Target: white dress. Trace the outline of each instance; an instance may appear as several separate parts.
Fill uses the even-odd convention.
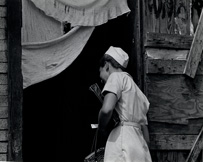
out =
[[[121,119],[121,124],[112,130],[109,136],[106,144],[104,158],[104,162],[152,162],[149,150],[139,125],[146,125],[148,124],[146,115],[148,111],[149,107],[149,103],[146,97],[138,87],[133,80],[129,74],[125,72],[113,72],[109,77],[101,93],[107,91],[111,92],[117,95],[118,101],[115,108],[119,115],[120,121]]]

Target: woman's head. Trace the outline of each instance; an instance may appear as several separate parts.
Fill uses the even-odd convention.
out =
[[[125,71],[126,68],[128,63],[129,58],[126,52],[124,51],[120,48],[111,46],[106,52],[102,58],[101,57],[100,64],[100,78],[105,82],[108,78],[108,77],[112,71],[110,71],[110,69],[119,70]]]

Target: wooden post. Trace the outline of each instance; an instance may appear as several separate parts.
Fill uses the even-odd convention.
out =
[[[21,37],[22,15],[22,4],[21,0],[7,0],[7,12],[8,14],[7,25],[8,33],[7,31],[8,43],[8,92],[9,120],[9,137],[8,160],[11,161],[22,161],[22,103],[23,89],[23,85],[21,67],[21,57],[22,53],[21,48]]]
[[[194,78],[195,75],[200,61],[201,61],[201,56],[203,48],[203,12],[201,12],[201,15],[199,21],[194,37],[190,50],[188,56],[187,61],[185,66],[184,71],[183,73],[193,78]]]

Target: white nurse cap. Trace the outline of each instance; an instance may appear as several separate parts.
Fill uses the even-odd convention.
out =
[[[127,67],[129,59],[128,54],[120,48],[119,47],[115,47],[111,46],[110,47],[106,52],[105,54],[106,54],[114,58],[119,64],[125,68]]]

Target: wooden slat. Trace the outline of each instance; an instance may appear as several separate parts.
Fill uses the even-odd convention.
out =
[[[197,136],[198,135],[167,135],[160,134],[156,135],[150,135],[150,149],[153,150],[190,150]]]
[[[153,33],[147,33],[146,38],[145,47],[163,48],[167,48],[178,49],[180,50],[181,49],[189,50],[192,42],[193,38],[192,36],[185,36],[173,34],[154,33]]]
[[[170,60],[154,59],[147,59],[146,66],[146,73],[157,74],[155,73],[160,74],[183,74],[184,67],[186,62],[185,60]],[[203,72],[202,73],[203,75]]]
[[[203,148],[203,126],[202,128],[194,143],[194,145],[193,145],[191,150],[186,160],[186,162],[196,162],[197,159],[200,153]]]
[[[172,60],[153,59],[147,59],[146,62],[146,73],[156,74],[183,74],[185,65],[186,64],[186,60],[176,60],[170,59]],[[203,61],[201,61],[197,70],[196,75],[203,75]]]
[[[191,81],[189,77],[185,77],[184,75],[147,75],[147,94],[150,104],[150,108],[148,114],[150,121],[155,121],[171,123],[183,124],[187,124],[187,119],[202,118],[203,116],[203,80],[203,76],[198,76]]]
[[[174,135],[178,133],[180,135],[195,135],[199,134],[200,131],[203,125],[203,119],[192,119],[194,120],[189,120],[188,124],[183,125],[181,124],[175,124],[159,122],[153,122],[149,121],[148,129],[150,134],[169,134]]]
[[[185,50],[169,49],[153,48],[146,48],[146,57],[152,59],[156,59],[171,60],[171,59],[176,60],[186,60],[186,58],[189,52],[189,50]]]
[[[175,150],[152,150],[150,151],[152,158],[153,162],[185,162],[186,158],[186,157],[188,154],[188,150],[183,150],[185,151],[181,150],[180,151],[178,150],[179,151]]]
[[[193,78],[194,78],[195,75],[200,61],[201,61],[201,56],[203,48],[203,12],[202,12],[200,17],[198,25],[192,43],[187,60],[184,70],[184,74],[185,74]]]

